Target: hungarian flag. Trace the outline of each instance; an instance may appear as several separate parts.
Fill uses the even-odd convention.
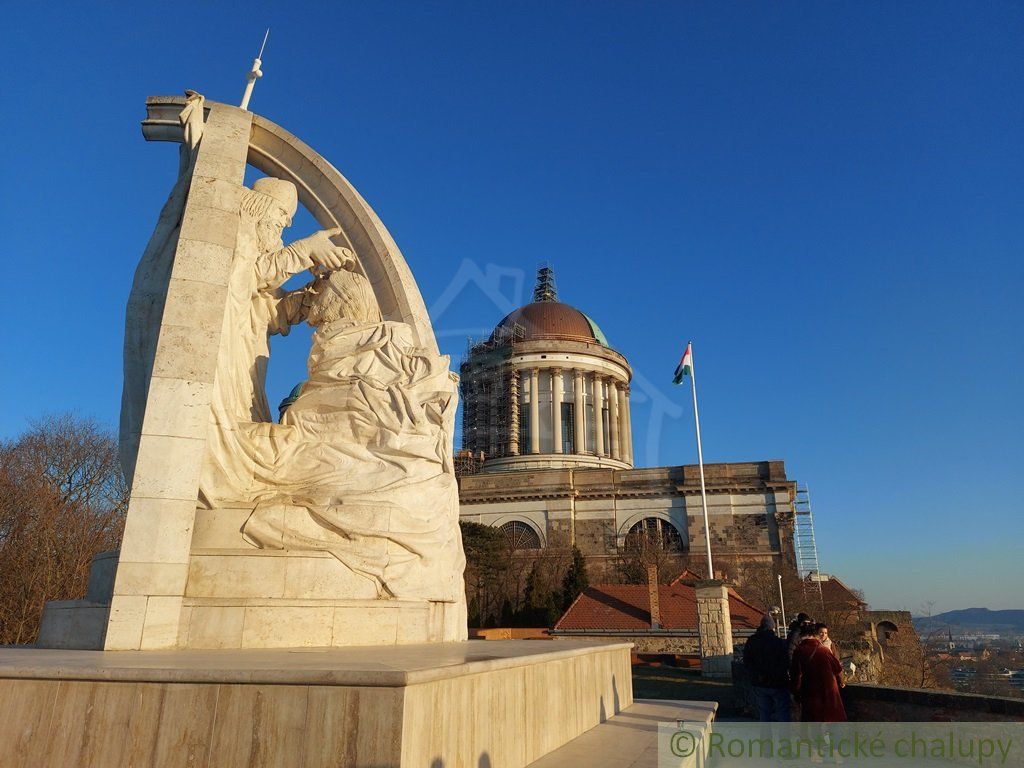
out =
[[[685,376],[692,375],[692,342],[688,342],[686,349],[675,371],[673,379],[673,383],[677,385],[681,384]]]

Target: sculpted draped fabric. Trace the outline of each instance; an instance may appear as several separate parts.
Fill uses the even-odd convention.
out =
[[[319,327],[314,335],[307,382],[280,424],[272,427],[266,439],[252,441],[262,449],[255,459],[254,499],[258,502],[242,533],[261,548],[327,550],[355,572],[374,582],[381,596],[430,599],[455,602],[462,599],[464,559],[458,525],[458,498],[449,445],[457,401],[455,378],[448,371],[448,357],[429,354],[413,346],[411,327],[397,322],[357,323],[343,318]]]
[[[328,552],[355,574],[369,581],[378,597],[455,603],[456,613],[465,606],[462,576],[465,564],[458,521],[458,496],[451,454],[458,389],[447,358],[414,346],[413,328],[404,322],[383,322],[371,284],[357,272],[353,253],[328,241],[338,231],[329,229],[283,248],[280,236],[296,209],[295,187],[287,182],[270,178],[258,180],[243,197],[236,248],[232,261],[199,500],[209,508],[252,508],[241,534],[252,545],[266,549]],[[308,362],[309,378],[279,424],[271,422],[264,387],[270,334],[287,334],[291,326],[305,319],[315,330]],[[279,288],[290,276],[308,268],[318,275],[304,287],[287,293]]]

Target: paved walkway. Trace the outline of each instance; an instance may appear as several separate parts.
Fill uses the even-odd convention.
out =
[[[566,768],[571,765],[589,768],[658,768],[658,723],[680,721],[703,723],[705,727],[713,721],[717,706],[715,702],[693,701],[636,700],[633,705],[565,745],[531,764],[529,768]]]

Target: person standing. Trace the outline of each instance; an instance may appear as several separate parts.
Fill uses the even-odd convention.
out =
[[[750,671],[760,722],[787,722],[791,720],[790,713],[788,666],[789,662],[787,642],[775,634],[775,621],[769,616],[764,616],[758,629],[747,641],[743,656],[744,666]]]
[[[789,625],[787,638],[789,658],[792,658],[794,652],[801,639],[801,630],[805,627],[809,626],[813,623],[811,618],[808,614],[801,612],[797,616]]]
[[[842,666],[833,654],[822,643],[824,625],[807,625],[800,630],[801,638],[793,654],[789,672],[791,692],[801,708],[801,720],[807,722],[845,722],[847,719],[840,692],[845,683]]]

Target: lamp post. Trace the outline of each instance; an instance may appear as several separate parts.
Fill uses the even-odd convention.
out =
[[[782,626],[786,624],[785,608],[784,601],[783,589],[782,584],[782,575],[778,573],[777,577],[778,581],[778,586],[780,601],[780,606],[782,622]]]

